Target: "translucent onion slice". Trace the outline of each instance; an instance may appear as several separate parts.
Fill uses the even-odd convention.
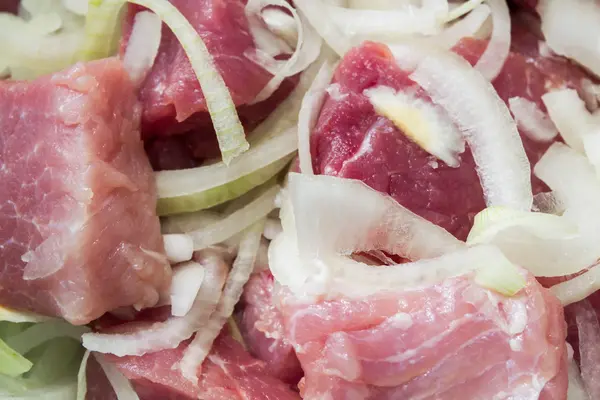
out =
[[[89,332],[89,328],[82,326],[74,326],[62,321],[56,320],[36,324],[31,326],[20,333],[6,339],[6,344],[21,354],[25,354],[37,347],[56,338],[67,337],[72,338],[79,341],[84,333]]]
[[[262,11],[261,14],[265,23],[273,33],[284,40],[289,45],[295,47],[297,46],[298,38],[298,32],[295,19],[288,14],[276,8],[267,8]]]
[[[493,24],[491,38],[484,52],[474,67],[487,79],[491,81],[497,77],[509,55],[511,39],[511,21],[508,6],[505,0],[486,0],[490,8]]]
[[[49,321],[54,319],[51,317],[44,316],[25,311],[18,311],[14,310],[4,307],[0,306],[0,321],[3,321],[17,323],[25,323],[27,322],[36,323]]]
[[[521,97],[513,97],[508,100],[510,110],[513,115],[518,127],[522,129],[527,136],[534,140],[542,142],[547,142],[551,141],[558,135],[558,131],[555,125],[543,111],[533,102]]]
[[[468,0],[454,6],[450,8],[450,10],[446,18],[445,22],[449,22],[457,19],[467,14],[480,5],[485,1],[483,0]]]
[[[314,174],[311,155],[310,144],[310,134],[316,123],[327,94],[326,90],[332,80],[335,66],[327,62],[324,62],[311,85],[303,98],[298,117],[298,149],[300,169],[303,173],[310,174]]]
[[[600,6],[596,1],[580,0],[565,1],[561,0],[540,0],[537,9],[542,21],[541,30],[548,44],[555,53],[572,59],[582,65],[595,74],[600,77],[600,51],[597,40],[600,35]]]
[[[33,363],[24,357],[5,343],[1,338],[0,340],[0,373],[12,377],[17,377],[28,371],[33,367]]]
[[[585,153],[589,161],[592,163],[596,170],[597,175],[600,176],[600,117],[598,120],[597,130],[593,132],[584,135],[582,138]]]
[[[588,301],[585,300],[572,306],[575,314],[575,318],[578,332],[581,374],[584,385],[591,399],[595,399],[600,398],[600,365],[597,361],[600,357],[600,348],[598,344],[600,341],[600,324],[596,313],[593,307]]]
[[[123,59],[123,63],[129,74],[132,80],[137,86],[142,82],[152,67],[156,58],[161,40],[162,21],[153,13],[146,11],[142,11],[135,15],[134,22],[125,53]]]
[[[263,53],[267,56],[274,57],[281,54],[291,54],[294,50],[291,46],[295,45],[297,41],[297,29],[295,20],[282,10],[278,9],[273,10],[276,14],[272,16],[264,12],[256,15],[254,10],[247,6],[245,9],[248,21],[249,29],[255,44],[257,52]],[[287,29],[295,31],[295,36],[293,42],[288,43],[279,34],[269,23],[276,19],[277,20],[276,27],[285,26],[283,29]],[[290,27],[286,26],[290,21],[291,19]],[[267,21],[267,17],[270,18],[271,21]]]
[[[118,400],[139,400],[139,398],[128,379],[118,370],[118,368],[103,358],[103,356],[99,354],[94,354],[94,356],[104,372],[114,391]]]
[[[126,0],[95,0],[88,2],[88,8],[86,16],[84,41],[78,52],[77,58],[84,61],[105,58],[115,54],[118,48],[118,43],[121,35],[120,28],[122,16],[122,10]]]
[[[86,400],[87,390],[87,367],[89,358],[91,354],[90,350],[86,350],[81,361],[79,370],[77,376],[77,391],[76,400]]]
[[[550,289],[561,302],[565,306],[582,300],[598,290],[600,290],[600,265],[596,265],[580,275],[566,281],[553,286]]]
[[[62,3],[64,7],[68,10],[73,13],[81,16],[85,16],[88,12],[89,2],[84,0],[62,0]]]
[[[590,400],[590,399],[585,389],[579,368],[577,364],[571,355],[569,363],[568,378],[568,385],[567,400]],[[573,352],[569,345],[570,354]]]
[[[169,262],[173,264],[191,260],[193,253],[193,239],[189,235],[181,234],[166,234],[162,236],[166,255]]]
[[[449,27],[443,30],[439,35],[434,38],[437,45],[441,45],[445,48],[449,49],[455,46],[462,39],[466,37],[474,37],[481,29],[484,24],[489,18],[491,12],[490,7],[484,4],[481,4],[474,9],[463,18],[455,22]]]
[[[565,212],[565,207],[563,203],[558,199],[554,193],[550,192],[542,192],[534,195],[533,204],[532,210],[534,211],[548,214],[561,215]]]
[[[133,332],[121,333],[87,333],[82,336],[84,346],[89,350],[104,353],[111,353],[118,356],[133,355],[142,355],[148,352],[153,352],[177,347],[183,341],[189,339],[192,335],[206,324],[210,316],[215,309],[221,296],[221,291],[227,275],[228,267],[217,253],[210,250],[206,250],[195,255],[195,261],[199,263],[205,267],[205,273],[200,290],[194,301],[193,306],[185,316],[181,317],[172,316],[163,322],[157,322],[146,328],[134,327]]]
[[[238,253],[228,277],[222,295],[214,312],[202,330],[198,331],[190,344],[186,349],[180,362],[179,367],[184,377],[193,382],[197,382],[198,371],[210,351],[212,344],[231,315],[242,294],[243,288],[251,275],[260,244],[264,224],[261,222],[254,225],[246,231],[241,241]]]
[[[249,144],[246,140],[244,129],[238,117],[235,105],[227,88],[213,61],[212,57],[202,39],[186,18],[167,0],[130,0],[130,2],[146,7],[158,15],[163,22],[170,28],[179,41],[188,57],[200,84],[216,133],[224,164],[229,165],[231,161],[249,149]]]
[[[212,207],[240,196],[255,187],[266,182],[284,168],[290,160],[286,157],[296,151],[297,146],[296,129],[290,128],[276,136],[264,137],[254,143],[251,149],[238,158],[228,166],[224,163],[220,162],[196,168],[170,171],[161,171],[156,174],[157,187],[159,199],[157,207],[159,215],[166,215],[200,210]]]
[[[292,7],[287,1],[281,0],[250,0],[246,7],[246,13],[251,13],[260,14],[263,8],[270,6],[276,6],[285,8],[291,13],[296,23],[298,35],[295,50],[289,59],[281,61],[276,60],[271,57],[261,61],[259,54],[251,58],[275,75],[271,79],[254,100],[255,103],[265,100],[272,95],[286,77],[294,75],[306,69],[319,55],[321,47],[321,39],[317,33],[310,25],[307,20]],[[269,67],[270,63],[274,68]]]
[[[409,5],[413,4],[413,0],[348,0],[347,3],[348,8],[356,9],[371,10],[391,10],[403,7]]]
[[[403,69],[415,69],[411,75],[412,79],[425,89],[434,102],[443,107],[461,130],[473,154],[484,193],[487,206],[506,206],[526,211],[531,209],[532,201],[532,194],[529,162],[526,155],[515,123],[510,114],[508,109],[491,84],[462,58],[448,51],[439,51],[411,44],[405,46],[392,48],[398,62]]]
[[[543,95],[542,99],[548,111],[549,116],[554,123],[563,138],[568,145],[579,152],[583,153],[584,149],[582,137],[587,134],[593,132],[595,127],[597,130],[600,122],[596,121],[592,115],[587,111],[584,101],[580,98],[576,91],[572,89],[563,89],[550,92]]]
[[[336,24],[332,23],[329,13],[323,8],[324,4],[319,0],[296,0],[294,3],[298,9],[308,20],[312,26],[326,42],[330,48],[334,50],[339,56],[343,56],[352,46],[350,39],[345,34]]]
[[[201,288],[204,278],[206,272],[204,266],[194,261],[191,261],[177,265],[173,270],[173,275],[170,288],[170,293],[171,315],[179,317],[183,317],[190,311]]]

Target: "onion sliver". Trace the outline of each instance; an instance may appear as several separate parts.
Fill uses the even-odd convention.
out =
[[[542,142],[548,142],[554,139],[558,133],[557,128],[547,115],[538,107],[536,103],[521,97],[511,97],[508,101],[510,110],[512,113],[517,124],[527,136],[534,140]]]
[[[592,164],[595,168],[598,176],[600,177],[600,117],[598,121],[597,129],[593,132],[583,135],[582,139],[585,152],[588,159]]]
[[[391,10],[403,7],[412,4],[412,0],[347,0],[347,4],[348,8],[356,9],[381,10]]]
[[[585,272],[571,279],[553,286],[550,289],[561,302],[565,306],[582,300],[598,290],[600,290],[600,265],[596,265]]]
[[[435,39],[434,43],[448,49],[454,47],[462,38],[469,37],[473,37],[478,33],[485,22],[487,21],[491,11],[487,5],[481,4],[468,14],[462,19],[454,23],[439,34]]]
[[[108,361],[104,359],[102,355],[98,354],[93,354],[96,360],[103,370],[115,393],[118,400],[139,400],[139,398],[128,379],[118,370],[118,368]]]
[[[100,1],[89,1],[86,15],[84,40],[77,56],[79,59],[84,61],[104,58],[113,55],[118,48],[118,44],[120,36],[121,12],[126,0],[104,0]]]
[[[59,320],[54,320],[33,325],[22,332],[16,335],[6,339],[6,344],[19,353],[24,355],[36,347],[53,339],[63,337],[69,337],[79,341],[84,333],[89,332],[89,328],[82,326],[74,326]]]
[[[594,127],[598,127],[597,122],[592,115],[587,110],[584,102],[573,89],[563,89],[543,94],[542,99],[548,111],[548,113],[563,138],[568,145],[574,149],[582,153],[584,152],[582,136],[593,131]]]
[[[162,21],[153,13],[146,11],[142,11],[135,15],[134,22],[131,33],[123,59],[123,63],[129,74],[133,82],[138,86],[143,81],[153,65],[159,49],[161,38]]]
[[[410,77],[425,89],[434,102],[442,106],[459,126],[473,154],[484,193],[487,206],[506,206],[526,211],[530,210],[532,204],[531,173],[530,165],[515,123],[511,116],[507,107],[491,84],[462,58],[448,51],[438,51],[409,44],[402,48],[392,48],[401,67],[411,69],[418,65]]]
[[[266,182],[284,168],[289,161],[287,157],[295,151],[297,147],[296,129],[291,128],[276,136],[263,138],[253,145],[251,149],[235,160],[229,166],[221,162],[215,164],[189,169],[169,171],[161,171],[156,174],[158,197],[158,215],[164,215],[195,211],[212,207],[237,197],[247,192],[251,189]]]
[[[184,317],[171,317],[163,322],[157,322],[145,328],[135,326],[133,332],[121,333],[87,333],[82,336],[84,347],[92,351],[114,354],[118,356],[133,355],[142,355],[149,352],[175,348],[183,341],[188,339],[206,323],[215,309],[221,296],[221,291],[226,279],[228,267],[216,252],[208,250],[196,253],[194,260],[205,267],[205,273],[200,290],[194,301],[193,306]]]
[[[491,37],[487,47],[474,67],[486,78],[491,81],[497,77],[509,55],[511,39],[511,21],[508,6],[505,0],[486,0],[491,10],[493,25]]]
[[[483,0],[468,0],[455,7],[451,8],[451,9],[446,17],[446,21],[444,22],[449,22],[459,18],[470,12],[485,1]]]
[[[165,251],[167,258],[170,263],[178,263],[190,260],[193,254],[193,240],[189,235],[181,234],[163,234],[163,240]]]
[[[295,50],[289,59],[281,61],[276,60],[271,57],[268,58],[268,63],[264,64],[260,63],[260,59],[256,60],[265,67],[270,63],[276,65],[275,69],[265,68],[275,75],[272,78],[256,97],[254,103],[262,101],[270,97],[280,85],[285,78],[296,74],[306,69],[319,55],[321,47],[321,39],[317,33],[307,21],[287,2],[283,0],[249,0],[246,8],[246,12],[259,14],[264,7],[273,5],[285,8],[292,14],[297,25],[298,31],[298,36]]]
[[[295,18],[282,10],[275,8],[267,8],[260,13],[269,30],[283,40],[290,46],[296,46],[298,39],[298,31]]]
[[[193,382],[197,382],[198,371],[209,352],[214,341],[232,313],[242,294],[243,288],[252,273],[257,253],[260,246],[264,223],[259,222],[246,231],[240,243],[238,254],[233,264],[218,304],[210,319],[196,335],[185,351],[179,365],[184,377]]]
[[[310,174],[314,174],[310,148],[310,134],[316,123],[321,109],[327,93],[326,90],[332,79],[335,66],[325,61],[320,69],[302,101],[298,117],[298,149],[300,169],[303,173]]]
[[[238,117],[235,105],[227,88],[213,61],[212,57],[201,37],[185,17],[167,0],[128,0],[131,2],[145,7],[157,14],[164,23],[168,26],[179,41],[189,59],[200,85],[217,137],[224,164],[229,165],[232,160],[247,150],[249,145],[245,137],[244,129]]]
[[[87,367],[89,358],[91,354],[90,350],[86,350],[82,358],[77,376],[77,395],[76,400],[86,400],[87,390]]]
[[[227,215],[220,220],[201,229],[186,232],[192,238],[195,250],[199,250],[224,241],[238,234],[266,217],[275,207],[275,198],[281,189],[279,185],[271,185],[270,187],[266,187],[260,195],[238,210]]]
[[[170,290],[170,294],[171,314],[174,316],[183,317],[190,311],[202,285],[206,271],[204,266],[194,261],[191,261],[174,266]]]

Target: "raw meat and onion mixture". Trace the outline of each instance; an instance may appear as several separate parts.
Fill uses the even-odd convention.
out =
[[[93,400],[600,400],[600,0],[0,0],[0,399]]]

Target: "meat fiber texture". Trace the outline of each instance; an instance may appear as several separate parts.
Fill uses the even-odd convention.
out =
[[[68,70],[30,82],[0,82],[0,184],[2,188],[0,210],[0,304],[52,316],[62,317],[74,324],[84,324],[115,308],[133,305],[143,307],[155,305],[159,292],[169,284],[170,268],[165,258],[159,222],[155,212],[156,200],[153,174],[140,139],[139,127],[140,107],[128,76],[118,59],[107,59],[85,64],[77,64]]]
[[[195,160],[219,156],[216,138],[203,93],[186,54],[176,38],[169,28],[163,25],[161,42],[156,60],[140,91],[140,98],[143,104],[142,127],[143,137],[147,139],[159,136],[156,140],[148,140],[148,151],[156,169],[172,169],[196,166]],[[288,78],[270,99],[255,104],[251,103],[272,77],[270,73],[246,57],[244,53],[255,51],[255,45],[249,29],[248,20],[244,10],[246,1],[242,0],[170,0],[172,4],[185,16],[201,36],[213,58],[215,64],[230,92],[244,126],[249,130],[267,117],[271,112],[292,90],[296,81]],[[143,8],[130,5],[122,48],[126,46],[135,14]],[[184,134],[180,137],[164,138],[174,134]]]
[[[472,155],[468,147],[460,156],[460,167],[452,168],[428,153],[406,136],[388,119],[376,113],[368,98],[363,94],[364,90],[380,85],[386,85],[397,90],[406,89],[418,90],[416,84],[398,67],[386,46],[367,42],[347,53],[335,71],[334,83],[338,85],[335,96],[327,96],[316,125],[311,134],[311,151],[315,173],[358,179],[375,189],[389,194],[401,204],[421,216],[443,227],[460,239],[465,239],[471,227],[474,216],[485,207],[484,198]],[[512,52],[500,74],[492,83],[504,101],[511,97],[519,96],[535,102],[544,110],[540,97],[552,87],[579,87],[584,74],[581,69],[560,58],[542,58],[538,50],[538,39],[526,30],[514,23]],[[462,40],[454,50],[474,64],[485,48],[486,42],[473,39]],[[551,143],[535,142],[521,134],[528,158],[532,164],[536,163]],[[532,176],[534,194],[548,189],[546,185]],[[421,90],[421,97],[428,98]]]
[[[299,395],[282,382],[270,375],[264,363],[250,356],[241,345],[225,331],[216,340],[199,374],[199,380],[197,386],[184,378],[177,369],[177,364],[181,358],[189,342],[185,342],[175,349],[156,352],[137,357],[133,356],[122,357],[105,356],[118,367],[125,376],[131,380],[141,400],[190,400],[200,398],[204,400],[300,400]],[[100,397],[95,390],[87,399],[110,400],[114,394],[104,392]],[[102,383],[103,375],[95,373],[93,379]]]
[[[565,399],[567,391],[567,351],[565,341],[566,330],[561,303],[529,275],[526,287],[513,297],[505,297],[483,288],[467,277],[454,278],[428,287],[403,291],[382,293],[363,299],[343,299],[312,303],[301,302],[284,288],[280,296],[280,307],[283,313],[286,336],[295,348],[305,373],[300,389],[305,400],[325,399],[329,400],[342,399],[378,400],[395,399],[455,399],[486,400],[495,398],[550,399]]]

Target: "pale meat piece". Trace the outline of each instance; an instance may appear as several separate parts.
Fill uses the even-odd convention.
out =
[[[77,64],[68,70],[30,82],[0,82],[0,185],[3,189],[0,202],[0,305],[64,318],[75,324],[84,324],[115,308],[134,305],[141,307],[153,306],[158,299],[158,293],[170,284],[170,268],[165,258],[159,222],[155,212],[156,200],[153,174],[140,139],[139,126],[140,108],[131,82],[120,61],[114,58],[83,64]]]
[[[351,399],[372,400],[401,399],[459,399],[482,400],[512,398],[535,399],[565,399],[567,391],[567,352],[565,339],[566,331],[562,308],[558,300],[529,276],[526,287],[515,296],[508,298],[478,286],[468,277],[453,278],[429,287],[404,291],[382,293],[366,298],[349,300],[343,299],[313,303],[300,302],[284,288],[280,302],[287,337],[295,348],[305,373],[301,388],[304,399]]]

